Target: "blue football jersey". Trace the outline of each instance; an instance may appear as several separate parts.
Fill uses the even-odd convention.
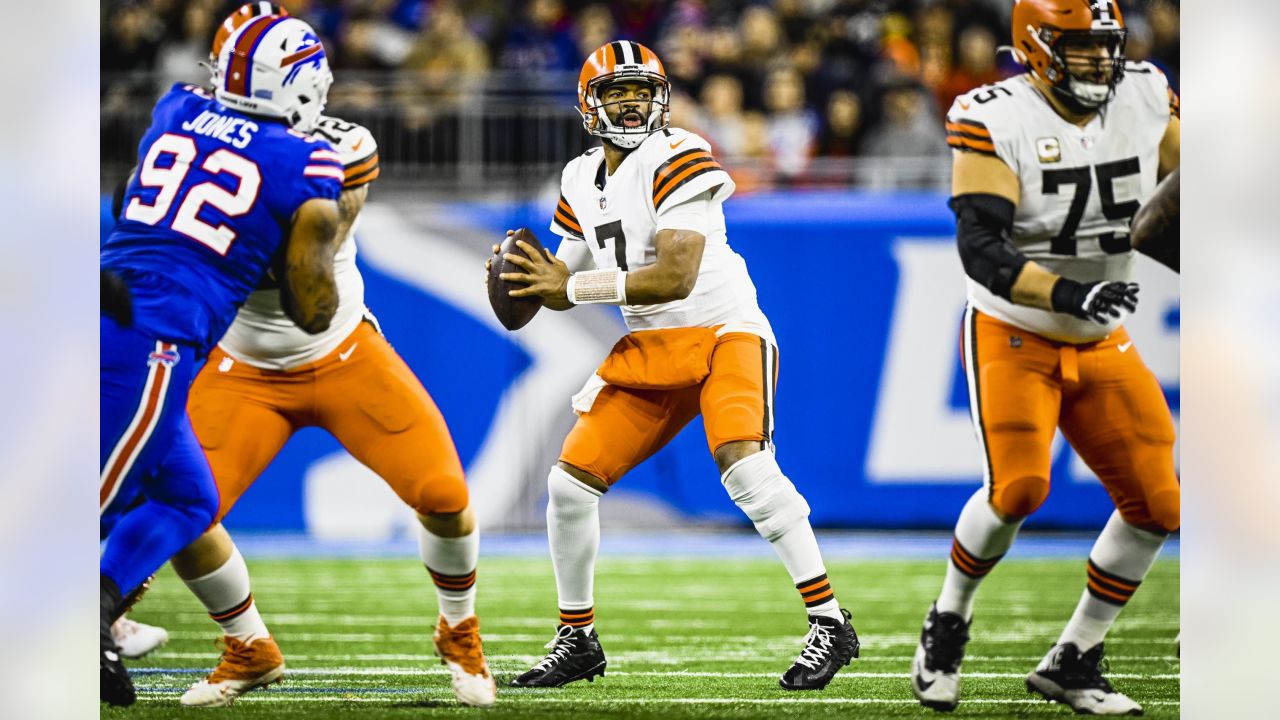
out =
[[[161,339],[195,346],[205,353],[220,339],[249,293],[258,286],[280,252],[296,210],[311,198],[336,199],[341,191],[344,167],[328,142],[296,132],[282,122],[241,114],[222,105],[200,87],[178,84],[156,103],[152,124],[140,142],[138,163],[124,197],[120,221],[101,248],[100,265],[118,273],[130,285],[134,326]]]

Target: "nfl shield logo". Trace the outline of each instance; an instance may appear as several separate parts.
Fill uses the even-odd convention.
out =
[[[602,195],[599,199],[599,207],[602,211],[606,209],[607,205],[607,197]]]

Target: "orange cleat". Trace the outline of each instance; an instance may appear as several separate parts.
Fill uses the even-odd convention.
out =
[[[278,646],[272,637],[260,638],[247,644],[231,636],[226,636],[217,642],[224,648],[218,664],[210,674],[187,690],[179,701],[183,706],[204,707],[223,707],[231,705],[236,698],[256,688],[266,686],[281,680],[285,667],[284,659]]]
[[[434,635],[436,653],[450,670],[453,690],[460,704],[476,707],[491,707],[496,701],[496,686],[484,656],[477,617],[473,616],[452,627],[441,617]]]

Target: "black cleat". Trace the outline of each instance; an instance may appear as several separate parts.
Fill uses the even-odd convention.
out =
[[[532,668],[512,681],[511,687],[559,687],[575,681],[585,679],[590,682],[595,677],[605,675],[606,659],[595,631],[588,632],[566,625],[559,625],[555,638],[546,646],[552,651]]]
[[[843,623],[825,616],[809,616],[809,631],[805,639],[805,647],[793,665],[784,673],[779,682],[781,687],[788,690],[823,690],[840,669],[859,656],[859,640],[851,624],[849,611],[841,608]]]
[[[967,622],[958,614],[949,612],[938,613],[936,604],[931,607],[923,627],[920,641],[912,663],[912,691],[922,706],[938,711],[949,712],[955,710],[959,702],[959,670],[968,640],[971,621]]]
[[[111,626],[118,615],[118,611],[121,604],[119,591],[114,582],[104,576],[101,579],[100,602],[100,700],[115,706],[130,706],[136,701],[136,691],[127,671],[120,658],[119,649],[112,637]]]
[[[1105,669],[1102,642],[1082,654],[1075,644],[1067,643],[1053,647],[1034,672],[1027,676],[1026,685],[1028,691],[1042,696],[1047,700],[1058,702],[1071,707],[1077,714],[1139,716],[1143,714],[1141,706],[1114,688],[1101,672]]]

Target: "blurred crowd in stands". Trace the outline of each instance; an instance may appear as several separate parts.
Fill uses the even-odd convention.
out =
[[[312,24],[322,36],[337,80],[331,95],[331,107],[390,104],[425,117],[499,81],[518,94],[542,89],[556,102],[573,105],[575,78],[585,55],[611,39],[632,39],[654,49],[665,63],[673,87],[672,123],[705,134],[724,158],[767,158],[785,175],[815,156],[921,157],[948,153],[941,118],[957,94],[1021,71],[998,47],[1007,43],[1011,0],[621,0],[602,2],[572,0],[281,0],[278,4]],[[136,102],[140,90],[155,95],[174,81],[205,81],[208,76],[197,64],[206,60],[215,25],[244,0],[103,0],[101,58],[104,114],[115,104]],[[1176,86],[1179,60],[1179,9],[1177,0],[1120,0],[1129,33],[1127,57],[1158,64]]]

